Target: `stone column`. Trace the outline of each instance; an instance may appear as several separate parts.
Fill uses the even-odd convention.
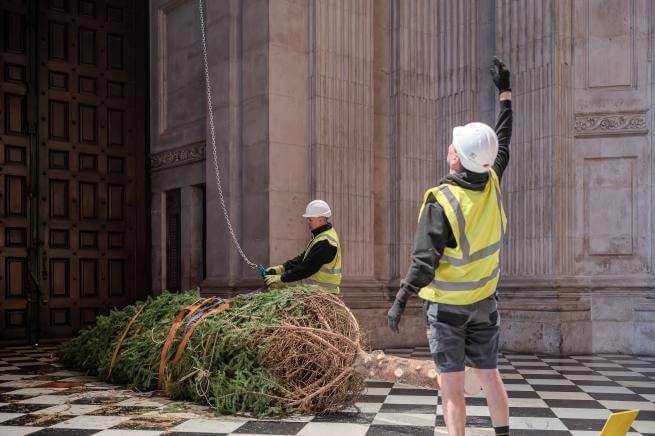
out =
[[[326,199],[334,211],[333,222],[340,235],[344,249],[348,254],[344,259],[343,267],[348,283],[362,282],[363,286],[373,278],[374,262],[371,256],[373,249],[373,87],[373,0],[343,0],[333,1],[319,0],[310,4],[310,29],[312,45],[310,49],[310,120],[309,155],[311,197]]]
[[[212,87],[212,106],[216,137],[216,153],[221,180],[222,192],[225,206],[237,232],[241,229],[239,204],[235,202],[238,194],[235,177],[235,169],[232,164],[236,158],[235,142],[238,129],[235,121],[239,107],[238,94],[240,87],[240,78],[235,73],[235,58],[240,54],[235,52],[238,42],[240,26],[239,8],[231,0],[220,2],[206,2],[206,25],[209,71]],[[233,251],[220,200],[216,180],[213,146],[207,116],[206,125],[207,149],[205,167],[207,178],[206,220],[208,231],[206,240],[207,250],[206,268],[207,276],[202,288],[213,291],[225,291],[235,284],[238,273]],[[198,85],[204,91],[204,77]],[[205,100],[204,106],[206,111],[208,106]]]
[[[213,104],[216,138],[216,148],[225,204],[234,234],[245,252],[253,262],[262,262],[267,244],[266,232],[268,211],[266,185],[268,180],[267,161],[268,133],[268,2],[231,0],[222,2],[207,2],[207,27],[210,73],[213,89]],[[206,250],[207,277],[202,286],[204,292],[230,295],[233,291],[262,285],[257,273],[247,266],[235,248],[220,202],[216,179],[210,132],[208,125],[208,156],[206,162],[207,181],[206,218],[207,225]]]
[[[373,342],[389,346],[426,345],[425,322],[418,298],[412,299],[402,321],[402,335],[393,335],[386,327],[386,312],[409,266],[420,203],[426,190],[436,185],[447,172],[445,160],[453,126],[472,120],[477,112],[475,30],[476,11],[475,2],[416,2],[390,1],[388,5],[389,33],[389,54],[386,58],[389,71],[388,88],[375,87],[389,96],[388,110],[389,130],[388,160],[384,159],[386,150],[379,145],[376,149],[381,161],[389,165],[386,174],[380,167],[376,167],[379,183],[389,188],[386,192],[380,189],[376,201],[389,206],[389,235],[385,251],[388,256],[388,277],[383,307],[375,312]],[[376,65],[385,58],[375,58]],[[385,15],[375,14],[377,20]],[[381,210],[379,216],[387,218]],[[387,102],[376,95],[381,102]],[[382,56],[387,54],[380,49]]]
[[[559,343],[562,318],[554,284],[557,275],[572,267],[573,258],[566,246],[571,234],[570,215],[572,204],[569,164],[572,150],[570,128],[572,112],[569,95],[572,84],[570,75],[571,21],[563,3],[549,1],[537,3],[526,1],[511,4],[499,0],[496,4],[496,20],[495,31],[496,53],[507,62],[512,72],[514,119],[514,130],[511,146],[511,161],[503,181],[503,198],[509,221],[509,229],[502,255],[501,305],[503,331],[501,335],[504,348],[522,350],[556,352]],[[570,320],[585,318],[578,303],[572,299],[568,305]],[[584,324],[575,327],[585,328]]]
[[[310,234],[301,216],[310,197],[310,150],[308,144],[311,118],[309,91],[309,58],[308,11],[314,3],[301,0],[283,0],[269,3],[269,14],[270,30],[268,43],[269,57],[268,71],[269,75],[267,123],[269,127],[268,138],[267,161],[262,163],[269,177],[267,206],[268,212],[266,228],[269,246],[267,256],[262,260],[271,264],[280,264],[301,252],[308,242]]]

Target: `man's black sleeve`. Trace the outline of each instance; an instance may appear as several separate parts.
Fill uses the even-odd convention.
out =
[[[338,249],[325,240],[316,243],[310,250],[303,261],[304,253],[288,262],[284,264],[285,270],[281,278],[282,282],[292,282],[304,279],[316,273],[323,265],[332,261],[336,255]]]
[[[304,251],[297,256],[292,259],[288,260],[285,262],[283,264],[285,271],[289,271],[297,266],[302,263],[302,260],[304,255]]]
[[[420,217],[418,227],[415,235],[414,246],[411,258],[411,264],[408,272],[400,287],[418,294],[420,289],[428,285],[435,278],[435,270],[444,251],[451,230],[444,212],[432,194],[428,199]]]
[[[510,150],[509,150],[512,132],[513,113],[512,111],[511,100],[500,100],[500,110],[496,125],[496,134],[498,138],[499,148],[497,157],[493,166],[494,170],[500,179],[508,165],[510,158]]]

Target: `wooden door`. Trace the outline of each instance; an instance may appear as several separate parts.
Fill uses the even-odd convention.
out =
[[[28,334],[29,258],[31,210],[29,202],[30,156],[34,135],[27,116],[33,108],[29,85],[32,68],[30,54],[30,36],[27,31],[29,14],[28,5],[20,1],[3,2],[1,21],[0,44],[2,51],[0,101],[0,175],[0,287],[0,322],[3,339],[24,339]]]
[[[40,339],[65,337],[94,322],[96,315],[132,302],[146,293],[147,273],[146,245],[145,162],[146,119],[145,2],[122,1],[50,0],[37,2],[36,26],[27,30],[35,34],[35,86],[37,91],[35,135],[33,146],[35,175],[30,182],[36,185],[38,221],[30,223],[38,230],[38,261],[30,263],[36,265],[40,294],[38,314],[27,312],[31,322],[38,323]],[[21,191],[19,179],[11,179],[13,191]],[[13,270],[20,271],[17,263]]]

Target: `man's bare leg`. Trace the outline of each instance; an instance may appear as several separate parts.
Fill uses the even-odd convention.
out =
[[[475,369],[476,374],[484,392],[487,400],[488,407],[491,417],[492,423],[494,427],[504,427],[509,425],[509,415],[508,398],[498,369]]]
[[[440,376],[441,393],[443,401],[443,412],[449,436],[465,436],[466,412],[464,390],[464,371],[459,372],[454,372],[442,373]]]

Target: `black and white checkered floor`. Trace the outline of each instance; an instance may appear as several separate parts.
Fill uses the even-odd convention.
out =
[[[326,416],[305,416],[279,421],[264,421],[235,417],[215,417],[204,407],[125,390],[63,368],[57,363],[53,346],[36,348],[24,347],[0,348],[0,435],[156,435],[258,435],[262,434],[322,436],[326,435],[421,435],[446,434],[437,391],[373,381],[367,382],[367,390],[356,407]],[[611,411],[641,409],[629,435],[655,435],[655,358],[612,355],[572,356],[546,356],[505,354],[501,360],[501,369],[510,400],[512,435],[597,435]],[[485,399],[481,395],[467,398],[468,427],[471,435],[493,435]],[[386,350],[394,354],[429,359],[428,349],[418,348],[411,350]]]

